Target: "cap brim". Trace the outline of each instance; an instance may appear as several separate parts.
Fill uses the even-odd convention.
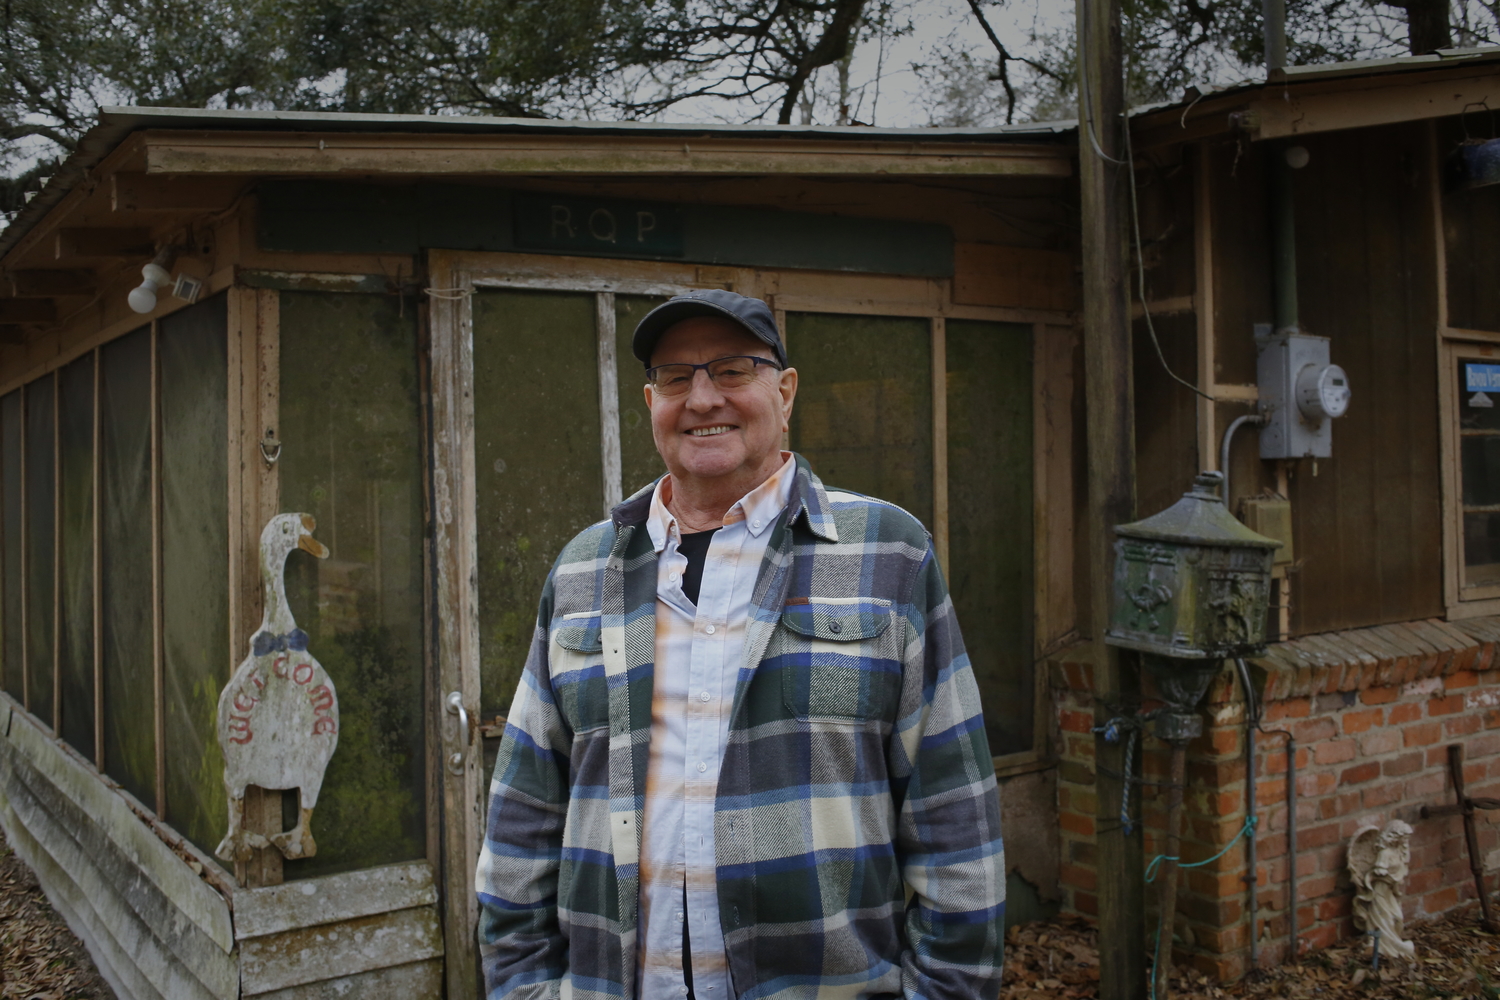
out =
[[[641,320],[633,335],[632,348],[635,355],[643,364],[649,366],[656,343],[665,331],[677,323],[687,319],[706,316],[723,318],[731,321],[750,335],[773,350],[779,363],[786,365],[780,345],[764,337],[731,311],[706,300],[697,299],[693,300],[671,300],[657,307]]]

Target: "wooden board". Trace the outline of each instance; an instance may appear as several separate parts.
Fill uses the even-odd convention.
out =
[[[433,906],[437,899],[432,870],[425,860],[292,882],[264,888],[244,890],[236,893],[234,919],[236,940],[240,940],[420,906]]]
[[[1078,290],[1074,256],[1068,252],[977,243],[957,243],[954,248],[954,272],[952,298],[956,304],[1038,309],[1068,312],[1078,308]]]
[[[442,933],[435,907],[424,906],[243,940],[240,944],[241,991],[245,997],[300,985],[340,979],[368,971],[437,958],[443,954]]]
[[[411,998],[434,998],[442,995],[443,963],[440,959],[430,959],[287,988],[260,994],[258,1000],[348,1000],[352,998]]]

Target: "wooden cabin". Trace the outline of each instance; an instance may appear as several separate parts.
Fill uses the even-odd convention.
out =
[[[829,482],[897,501],[929,525],[949,575],[985,696],[991,745],[1017,796],[1012,915],[1037,915],[1057,897],[1049,701],[1035,669],[1038,651],[1077,636],[1073,600],[1079,417],[1074,152],[1068,128],[944,130],[623,125],[471,118],[260,113],[112,108],[0,239],[0,804],[5,830],[122,997],[476,996],[472,878],[489,767],[530,636],[541,583],[563,541],[661,472],[628,339],[638,318],[663,298],[691,288],[727,287],[771,302],[803,385],[789,439]],[[342,725],[312,821],[317,855],[288,861],[272,848],[229,866],[213,855],[228,822],[214,708],[261,619],[260,531],[277,512],[309,513],[328,559],[293,551],[284,576],[291,611],[337,691]],[[296,821],[297,795],[251,790],[245,817],[268,835]],[[145,313],[129,305],[151,261],[167,271]]]
[[[771,303],[802,381],[789,441],[829,482],[896,501],[928,524],[949,578],[982,695],[1005,806],[1010,921],[1100,908],[1097,838],[1110,829],[1093,726],[1126,706],[1095,701],[1096,626],[1088,622],[1087,413],[1079,258],[1076,131],[1072,125],[958,130],[612,124],[468,118],[111,109],[0,240],[0,822],[122,996],[307,998],[346,994],[475,997],[473,874],[488,768],[521,665],[541,581],[564,539],[661,473],[627,337],[651,305],[686,288],[727,287]],[[1280,540],[1268,654],[1250,664],[1252,700],[1227,670],[1209,691],[1206,734],[1192,745],[1183,858],[1186,870],[1166,937],[1177,958],[1228,978],[1351,932],[1342,843],[1363,824],[1403,817],[1415,827],[1407,916],[1447,913],[1474,898],[1459,819],[1421,820],[1421,806],[1451,801],[1446,745],[1462,745],[1470,794],[1500,795],[1500,580],[1492,422],[1468,379],[1500,350],[1500,186],[1458,185],[1447,174],[1456,152],[1494,135],[1486,95],[1500,92],[1500,50],[1311,68],[1133,115],[1140,235],[1132,373],[1139,514],[1163,510],[1219,458],[1230,424],[1261,412],[1255,335],[1294,276],[1299,329],[1327,340],[1354,391],[1327,458],[1265,461],[1246,422],[1229,446],[1230,508]],[[261,620],[260,530],[279,511],[311,514],[328,559],[292,552],[284,580],[292,612],[339,694],[342,727],[312,823],[317,855],[292,861],[269,849],[229,866],[212,855],[228,821],[214,706]],[[1145,736],[1132,800],[1146,858],[1161,851],[1163,747]],[[247,820],[268,833],[296,822],[294,795],[247,795]],[[1273,268],[1273,206],[1295,222],[1294,268]],[[147,313],[128,305],[152,260],[169,272]],[[1500,864],[1500,833],[1480,818],[1483,864]],[[1294,146],[1290,203],[1271,192]]]

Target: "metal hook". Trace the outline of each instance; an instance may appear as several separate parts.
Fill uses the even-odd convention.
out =
[[[274,431],[268,429],[267,435],[259,443],[260,450],[264,461],[269,466],[276,464],[281,453],[282,445],[274,438]]]

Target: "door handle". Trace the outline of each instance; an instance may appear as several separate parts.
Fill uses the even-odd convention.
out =
[[[467,747],[469,736],[469,723],[467,713],[463,706],[461,692],[455,690],[449,694],[445,700],[445,707],[447,712],[458,716],[459,742],[461,746]],[[465,758],[465,753],[460,750],[454,752],[448,757],[447,766],[450,772],[455,775],[460,775],[464,774]]]

